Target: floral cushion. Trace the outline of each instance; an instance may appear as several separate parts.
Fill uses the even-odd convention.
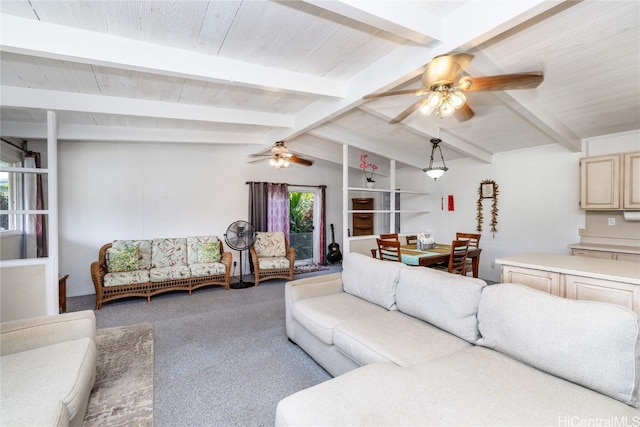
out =
[[[127,248],[132,246],[138,248],[138,256],[139,254],[138,263],[139,267],[138,268],[142,270],[151,268],[151,240],[115,240],[112,244],[112,249],[116,250],[117,249]]]
[[[220,250],[220,241],[213,243],[198,243],[198,263],[212,263],[220,261],[221,257]]]
[[[183,266],[187,265],[187,238],[163,238],[161,239],[153,239],[152,244],[151,268],[157,268]],[[157,281],[152,277],[152,281]]]
[[[175,265],[177,266],[152,268],[149,273],[151,282],[160,282],[172,280],[185,279],[191,277],[190,270],[188,266],[184,265]]]
[[[107,249],[107,260],[108,272],[112,273],[117,272],[124,272],[138,270],[139,268],[139,261],[138,263],[139,254],[138,247],[134,246],[127,246],[117,249],[111,248]]]
[[[223,275],[226,273],[226,269],[225,265],[221,263],[216,262],[214,263],[210,263],[192,264],[189,266],[191,273],[191,277],[199,277],[219,275]]]
[[[201,263],[216,262],[220,261],[220,247],[221,243],[217,236],[196,236],[194,237],[187,237],[187,260],[189,261],[189,265]],[[218,259],[215,259],[215,244],[218,244]],[[213,261],[209,261],[212,255],[214,255]]]
[[[289,259],[285,257],[265,257],[263,258],[259,258],[259,267],[261,270],[280,269],[288,269],[290,265]]]
[[[103,285],[106,287],[114,286],[127,285],[141,283],[145,283],[150,281],[150,276],[148,270],[137,270],[133,271],[123,272],[108,273],[104,276],[103,281]]]
[[[254,248],[258,257],[258,258],[267,257],[285,257],[286,255],[285,237],[283,232],[256,232],[256,239],[254,244]]]

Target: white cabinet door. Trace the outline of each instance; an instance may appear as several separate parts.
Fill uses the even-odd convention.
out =
[[[591,157],[581,159],[580,164],[580,207],[583,209],[621,209],[620,198],[621,180],[620,163],[621,156],[617,154],[611,155]]]
[[[623,208],[626,209],[640,209],[640,152],[624,153],[624,185]]]
[[[560,273],[504,265],[502,268],[502,274],[501,281],[504,283],[512,283],[521,284],[557,296],[563,296],[564,292]]]
[[[566,275],[564,280],[566,293],[565,297],[570,299],[602,302],[620,305],[625,307],[635,312],[640,315],[640,287],[636,285],[605,280],[570,275]]]

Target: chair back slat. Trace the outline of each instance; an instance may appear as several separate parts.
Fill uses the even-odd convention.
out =
[[[469,240],[456,240],[452,241],[450,257],[449,259],[448,272],[453,274],[457,274],[466,275],[466,260],[468,252],[469,244]]]
[[[399,240],[398,233],[389,233],[387,234],[380,234],[380,237],[378,237],[382,240]]]
[[[400,243],[398,240],[385,240],[377,238],[378,251],[378,255],[379,259],[387,261],[394,261],[401,262]]]
[[[407,245],[417,244],[418,239],[417,236],[418,235],[409,235],[405,237],[407,238],[406,239]]]

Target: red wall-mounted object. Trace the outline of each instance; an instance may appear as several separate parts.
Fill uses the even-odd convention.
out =
[[[454,196],[452,195],[448,195],[448,211],[454,211]]]

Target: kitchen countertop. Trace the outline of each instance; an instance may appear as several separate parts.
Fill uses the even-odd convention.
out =
[[[531,253],[501,258],[494,260],[497,264],[555,272],[559,273],[585,277],[589,277],[640,285],[640,264],[635,262],[601,259],[567,255],[543,253]]]
[[[585,243],[575,243],[568,246],[570,248],[575,249],[579,249],[601,251],[621,253],[636,254],[640,254],[640,247],[634,246],[609,245],[607,244]]]

